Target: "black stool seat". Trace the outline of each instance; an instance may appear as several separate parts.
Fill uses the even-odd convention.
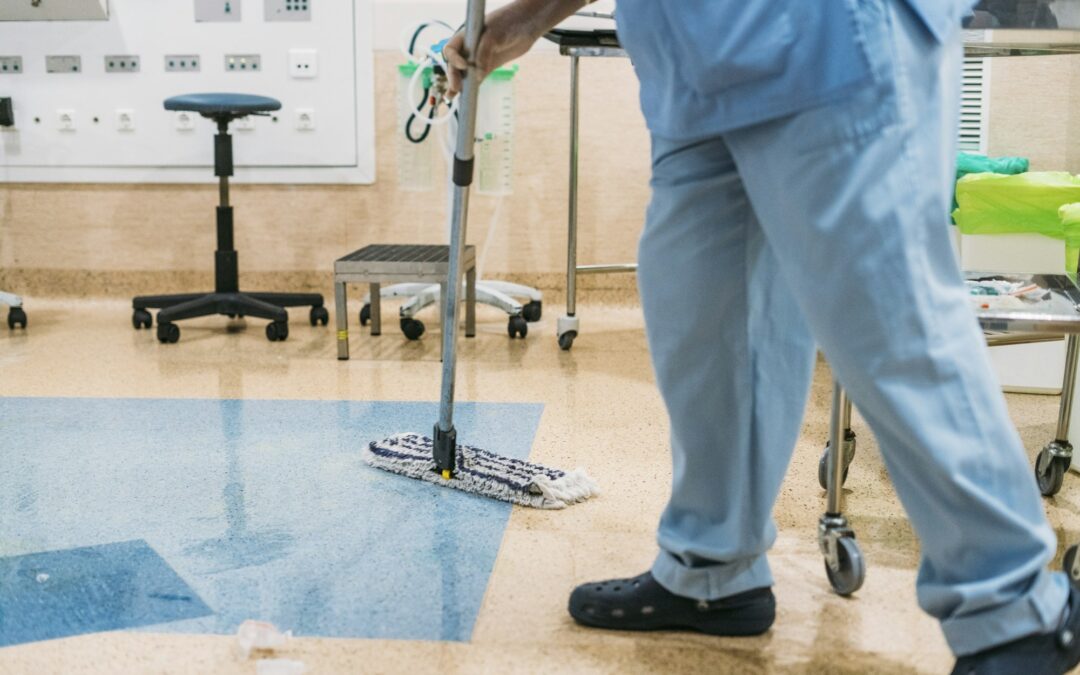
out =
[[[196,112],[208,117],[219,115],[229,115],[235,117],[256,113],[270,112],[280,110],[282,106],[280,101],[272,98],[254,95],[231,93],[197,93],[177,96],[166,99],[164,103],[164,109],[171,111],[181,111]]]

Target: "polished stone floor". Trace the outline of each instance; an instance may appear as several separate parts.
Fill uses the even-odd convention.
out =
[[[779,605],[778,623],[765,637],[737,640],[678,634],[605,633],[576,627],[564,612],[568,590],[581,581],[642,571],[655,554],[654,527],[670,486],[666,418],[655,389],[636,307],[581,306],[582,334],[568,354],[554,343],[554,303],[526,341],[508,341],[503,320],[481,311],[478,337],[462,344],[458,391],[471,432],[506,452],[564,468],[584,467],[602,484],[602,496],[564,511],[514,509],[356,466],[351,448],[371,435],[431,425],[439,380],[437,321],[419,343],[408,343],[393,329],[374,339],[354,332],[352,361],[338,362],[332,330],[295,321],[288,342],[267,343],[260,323],[206,319],[187,324],[180,344],[160,346],[151,333],[132,331],[126,302],[27,300],[30,329],[0,333],[0,580],[0,627],[1,673],[253,673],[256,664],[237,655],[230,632],[243,617],[269,619],[299,635],[278,656],[303,661],[312,673],[405,672],[721,672],[868,673],[944,672],[952,662],[938,629],[916,606],[914,584],[919,547],[888,480],[868,429],[856,419],[861,445],[847,485],[847,508],[870,566],[866,586],[851,600],[831,594],[816,545],[815,528],[824,503],[815,472],[827,426],[828,372],[820,366],[800,441],[775,512],[780,534],[772,559]],[[1032,455],[1052,435],[1057,405],[1055,397],[1009,396],[1010,411]],[[1073,473],[1046,509],[1063,542],[1080,542],[1080,477]],[[88,577],[100,582],[96,594],[57,594],[38,614],[63,618],[35,626],[26,608],[45,586]],[[93,606],[109,620],[70,607]]]

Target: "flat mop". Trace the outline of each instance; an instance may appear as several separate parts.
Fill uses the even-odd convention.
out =
[[[364,460],[372,466],[403,475],[530,507],[560,509],[599,493],[596,484],[581,470],[566,472],[457,443],[457,435],[453,420],[457,352],[458,313],[462,283],[461,261],[465,247],[469,189],[473,179],[476,114],[481,76],[471,63],[464,78],[458,112],[459,120],[452,174],[454,184],[451,217],[448,279],[445,288],[442,328],[443,348],[442,379],[439,419],[435,426],[433,439],[414,433],[406,433],[370,443],[364,452]],[[485,0],[468,0],[464,46],[468,55],[476,54],[484,23]]]

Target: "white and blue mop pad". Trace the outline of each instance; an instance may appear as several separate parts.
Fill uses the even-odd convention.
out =
[[[525,506],[547,509],[561,509],[599,494],[598,486],[582,469],[566,472],[521,460],[502,456],[482,449],[458,444],[456,458],[457,468],[451,479],[445,479],[437,470],[433,455],[433,439],[414,433],[404,433],[370,443],[363,453],[364,461],[371,466],[399,474]]]

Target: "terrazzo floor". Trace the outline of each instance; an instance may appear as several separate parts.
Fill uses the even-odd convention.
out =
[[[654,528],[670,486],[666,420],[649,365],[639,308],[585,304],[580,309],[582,332],[570,353],[558,350],[553,327],[561,309],[551,302],[526,340],[507,340],[504,320],[482,310],[476,338],[462,343],[457,396],[475,416],[469,433],[551,466],[587,468],[604,490],[599,498],[563,511],[540,511],[483,503],[422,484],[394,487],[404,480],[351,464],[350,443],[404,425],[430,425],[439,384],[437,320],[420,342],[406,342],[389,321],[378,339],[357,332],[353,307],[352,360],[337,362],[333,331],[296,321],[286,343],[267,343],[259,321],[198,320],[186,324],[180,344],[160,346],[150,332],[131,330],[129,304],[121,302],[28,299],[29,330],[0,333],[0,560],[59,551],[138,561],[137,571],[158,579],[157,598],[198,597],[207,607],[159,623],[135,621],[86,633],[78,626],[17,639],[0,650],[0,673],[255,673],[256,660],[239,656],[231,632],[240,618],[265,618],[298,635],[276,655],[306,663],[308,673],[635,673],[640,672],[945,673],[953,662],[935,623],[916,608],[914,587],[918,544],[891,487],[869,430],[856,418],[860,450],[847,483],[847,510],[870,567],[866,585],[850,600],[831,593],[817,548],[815,527],[824,502],[815,471],[828,426],[828,367],[820,364],[797,450],[774,513],[781,534],[771,557],[779,606],[778,622],[766,636],[739,640],[670,633],[606,633],[577,627],[565,612],[567,593],[578,582],[642,571],[655,555]],[[1054,432],[1056,397],[1009,395],[1010,412],[1032,456]],[[1080,542],[1080,476],[1072,472],[1046,510],[1063,544]],[[462,514],[487,522],[462,545],[446,547]],[[19,596],[0,588],[0,631]],[[448,595],[445,582],[448,562],[464,580]],[[68,562],[54,558],[57,575],[35,583],[60,582]],[[155,555],[178,577],[163,573]]]

